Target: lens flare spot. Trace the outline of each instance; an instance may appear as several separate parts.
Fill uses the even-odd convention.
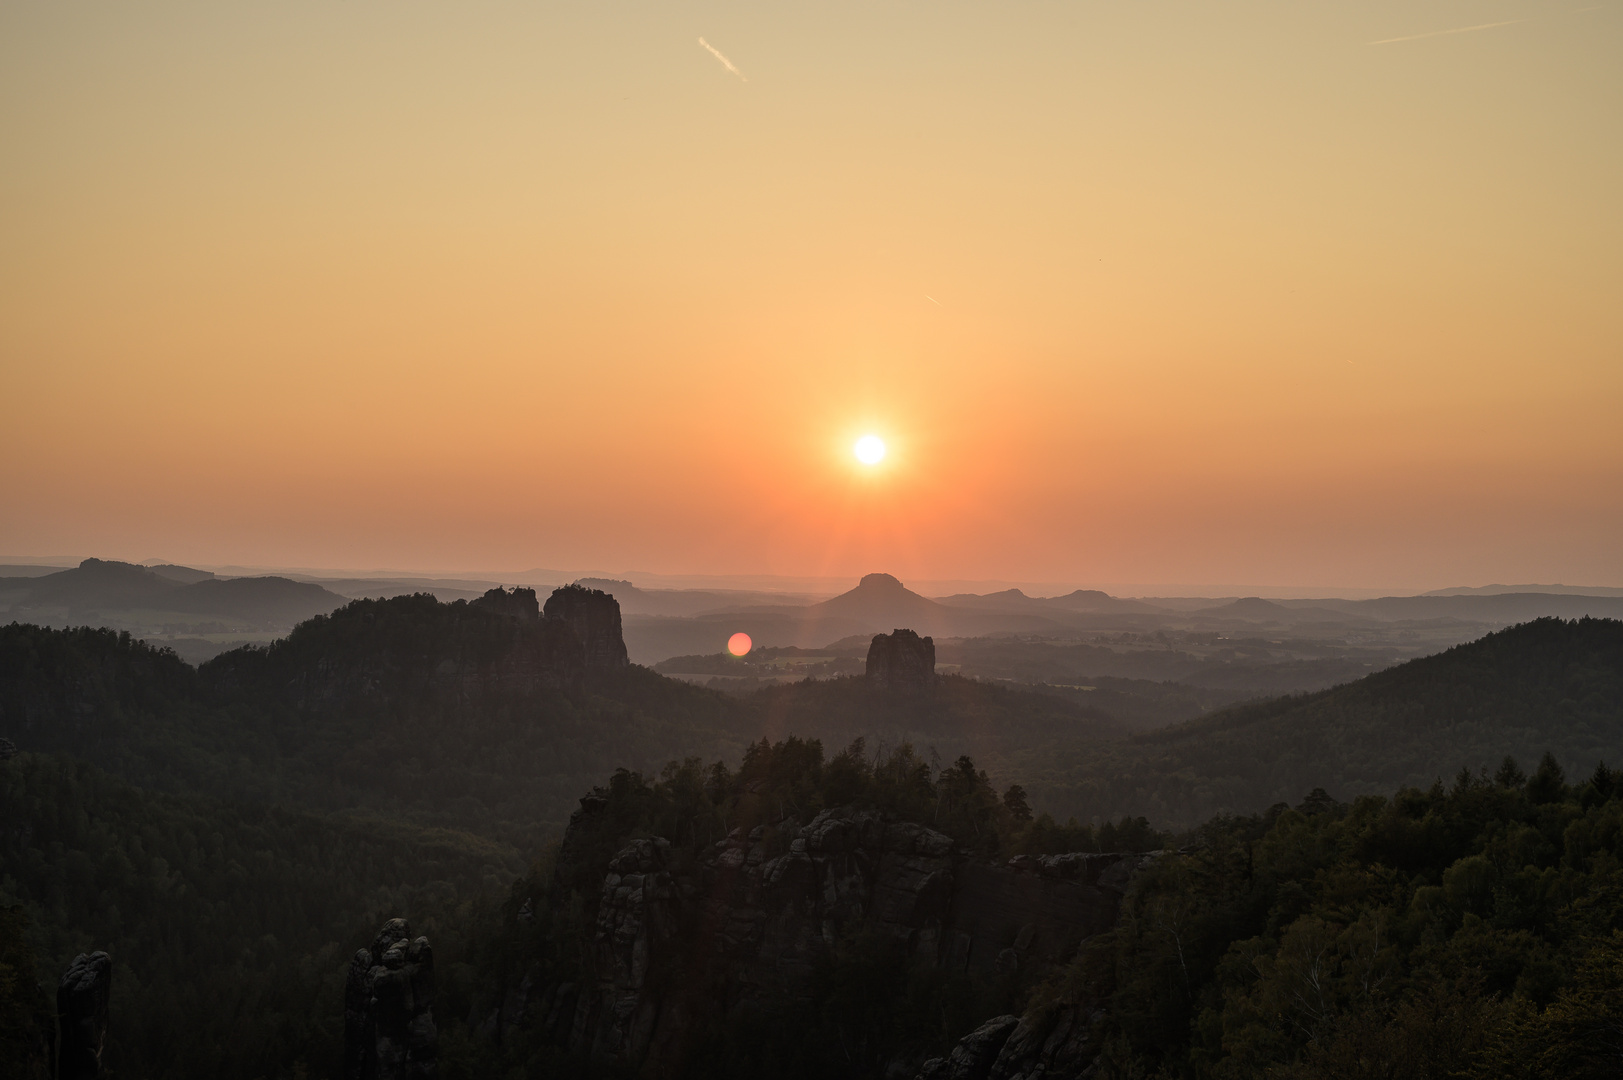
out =
[[[886,445],[878,436],[869,434],[859,438],[854,445],[853,452],[856,458],[864,464],[870,466],[878,464],[886,455]]]
[[[729,639],[727,645],[728,652],[733,656],[741,657],[749,653],[752,647],[752,641],[749,635],[741,631],[732,635]]]

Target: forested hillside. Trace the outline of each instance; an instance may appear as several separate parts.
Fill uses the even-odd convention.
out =
[[[1488,779],[1462,771],[1452,782],[1338,803],[1319,793],[1293,810],[1279,805],[1261,815],[1216,818],[1182,841],[1183,853],[1158,861],[1136,881],[1116,930],[1090,943],[1066,977],[1033,996],[1026,1015],[1036,1023],[1067,1001],[1103,1011],[1095,1042],[1102,1076],[1309,1080],[1491,1078],[1598,1080],[1623,1073],[1623,778],[1604,768],[1572,785],[1548,756],[1530,778],[1508,760]]]
[[[0,627],[0,729],[23,749],[72,752],[144,787],[328,809],[364,807],[427,824],[466,828],[531,846],[561,827],[579,792],[619,766],[648,771],[671,759],[732,757],[759,735],[815,737],[836,746],[862,735],[875,747],[909,742],[946,760],[968,752],[998,776],[1025,783],[1036,806],[1062,818],[1143,816],[1165,824],[1191,825],[1220,810],[1249,811],[1317,785],[1343,797],[1429,783],[1466,765],[1477,770],[1509,753],[1528,758],[1549,750],[1568,768],[1623,760],[1623,622],[1540,620],[1319,693],[1230,708],[1172,728],[1124,738],[1128,726],[1087,703],[948,676],[921,692],[894,692],[855,678],[777,685],[739,700],[633,667],[560,676],[544,662],[557,645],[543,621],[528,625],[477,606],[420,596],[353,603],[338,613],[310,621],[273,647],[236,650],[194,671],[169,654],[107,631]]]
[[[114,1006],[106,1062],[113,1075],[247,1077],[290,1074],[302,1060],[328,1075],[342,1039],[343,969],[349,957],[387,917],[406,915],[432,935],[445,958],[452,1003],[462,934],[481,898],[497,895],[524,867],[512,848],[461,832],[419,829],[396,822],[239,805],[140,791],[84,764],[48,755],[21,754],[0,766],[0,911],[21,904],[31,926],[19,936],[31,952],[17,973],[22,985],[53,981],[77,952],[104,949],[114,956]]]
[[[1568,769],[1590,769],[1599,761],[1623,762],[1623,624],[1615,620],[1543,620],[1511,628],[1327,691],[1231,708],[1178,726],[1084,749],[1050,746],[1030,750],[1009,764],[1031,789],[1034,802],[1060,816],[1142,814],[1162,824],[1191,826],[1221,811],[1248,812],[1320,786],[1340,798],[1425,786],[1462,768],[1491,769],[1508,753],[1527,760],[1549,751]]]
[[[16,624],[0,628],[0,733],[25,750],[71,753],[145,788],[329,810],[363,808],[428,825],[463,828],[532,848],[559,831],[580,794],[619,766],[652,772],[671,759],[734,757],[760,735],[817,737],[834,746],[867,735],[874,746],[911,742],[949,758],[965,752],[1001,763],[1021,745],[1091,742],[1126,731],[1111,716],[1086,704],[949,676],[927,693],[899,695],[856,678],[782,686],[742,700],[634,667],[589,671],[574,661],[549,620],[517,619],[478,602],[446,604],[421,596],[353,602],[334,614],[309,620],[273,646],[238,648],[193,670],[170,653],[107,630],[51,630]]]
[[[463,828],[533,847],[558,831],[581,791],[618,766],[654,769],[664,761],[696,752],[714,756],[738,752],[753,731],[736,700],[635,668],[555,677],[543,662],[557,645],[541,622],[530,627],[498,614],[422,596],[353,603],[334,615],[309,621],[270,648],[237,649],[193,670],[169,653],[107,630],[50,630],[18,624],[0,628],[0,731],[24,750],[71,753],[145,788],[330,810],[363,808],[430,825]]]
[[[1487,778],[1463,771],[1449,783],[1340,803],[1320,790],[1257,814],[1219,817],[1172,839],[1135,822],[1066,829],[1026,815],[1017,789],[1000,796],[967,758],[935,773],[906,750],[872,759],[857,747],[825,760],[818,747],[793,741],[752,747],[740,767],[673,765],[656,781],[621,772],[599,791],[563,849],[516,884],[478,936],[473,1017],[491,1017],[482,1029],[452,1039],[455,1075],[610,1076],[639,1071],[667,1077],[1079,1076],[1232,1080],[1270,1075],[1293,1080],[1600,1079],[1623,1065],[1623,774],[1602,767],[1573,784],[1549,755],[1529,775],[1507,758]],[[830,843],[841,827],[874,820],[923,823],[956,846],[956,862],[933,873],[1014,874],[996,893],[998,905],[1020,904],[1019,875],[1035,852],[1162,851],[1138,860],[1113,929],[1086,940],[1062,968],[1048,968],[1023,929],[991,971],[976,967],[972,950],[939,955],[927,928],[900,935],[849,906],[831,922],[795,892],[820,859],[828,870],[807,887],[831,897],[854,881],[837,872],[852,840]],[[586,987],[598,986],[642,1022],[590,1035]],[[748,908],[729,912],[727,866],[760,867],[760,884],[742,890]],[[975,889],[955,888],[945,921],[974,930]],[[754,922],[767,926],[767,974],[736,944]],[[931,876],[910,879],[924,902]]]

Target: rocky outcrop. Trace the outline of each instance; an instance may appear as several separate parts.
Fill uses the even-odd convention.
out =
[[[878,634],[872,640],[866,661],[866,673],[869,680],[891,688],[912,689],[932,685],[935,680],[935,647],[932,637],[921,637],[911,629],[895,629],[891,635]]]
[[[914,1080],[1077,1080],[1090,1075],[1101,1048],[1096,1027],[1105,1014],[1096,1000],[1045,1001],[1022,1017],[1005,1016],[992,1019],[964,1037],[947,1057],[925,1061]],[[1132,875],[1159,856],[1159,852],[1122,856],[1076,854],[1010,859],[1010,864],[1074,880],[1089,881],[1117,896],[1124,893]]]
[[[533,620],[540,618],[540,609],[534,589],[514,587],[511,591],[497,587],[489,590],[480,597],[471,601],[469,607],[518,619]]]
[[[963,1038],[948,1057],[926,1061],[914,1080],[1061,1080],[1077,1080],[1090,1075],[1101,1048],[1094,1032],[1104,1013],[1095,1003],[1066,1002],[1048,1004],[1021,1017],[1007,1016],[995,1018]]]
[[[570,585],[555,590],[546,603],[544,611],[545,618],[562,620],[582,642],[584,662],[587,669],[612,669],[628,666],[629,660],[623,637],[620,606],[613,596],[600,590],[586,588],[579,585]]]
[[[989,1020],[959,1042],[947,1057],[926,1061],[919,1074],[920,1080],[987,1080],[1003,1048],[1020,1023],[1020,1018],[1013,1015],[1004,1015]]]
[[[385,924],[369,949],[358,950],[351,963],[345,990],[345,1046],[344,1073],[346,1080],[428,1080],[436,1075],[438,1040],[432,1013],[435,989],[432,951],[426,937],[411,938],[408,921],[396,918]]]
[[[687,1035],[707,1015],[711,1021],[810,999],[819,963],[856,932],[919,964],[990,979],[1018,971],[1037,978],[1071,958],[1081,940],[1112,927],[1131,863],[1119,855],[1067,855],[994,861],[967,855],[940,831],[868,810],[845,808],[821,812],[803,824],[792,817],[750,830],[735,829],[695,861],[658,837],[633,840],[610,859],[596,900],[588,979],[542,987],[533,976],[509,990],[505,1004],[485,1025],[501,1034],[522,1021],[539,1026],[539,1037],[605,1070],[664,1076],[680,1074]],[[560,865],[581,853],[581,838],[602,812],[602,798],[584,801],[563,841]],[[997,1058],[1003,1041],[988,1034],[958,1056],[960,1071],[940,1075],[985,1077],[976,1063]],[[1008,1017],[1006,1036],[1022,1021]]]
[[[331,616],[306,623],[268,649],[238,649],[206,664],[201,674],[207,694],[223,701],[253,693],[278,697],[309,711],[482,707],[551,690],[578,689],[589,671],[619,669],[629,665],[617,600],[605,593],[571,586],[555,591],[541,612],[533,589],[493,589],[470,603],[442,604],[429,594],[354,602]]]
[[[61,979],[56,993],[59,1031],[58,1074],[61,1080],[93,1080],[101,1075],[101,1059],[109,1021],[110,1005],[111,960],[107,953],[99,951],[77,956]]]

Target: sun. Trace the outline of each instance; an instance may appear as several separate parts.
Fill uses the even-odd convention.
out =
[[[872,466],[878,464],[886,455],[887,449],[884,441],[875,435],[870,434],[863,436],[857,440],[853,447],[853,452],[856,458],[865,465]]]

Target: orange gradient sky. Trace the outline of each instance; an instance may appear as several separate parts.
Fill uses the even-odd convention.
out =
[[[466,3],[63,3],[0,8],[0,554],[438,570],[550,567],[1069,581],[1253,582],[1407,589],[1494,582],[1623,583],[1623,6],[1537,3]],[[865,471],[850,446],[869,430],[887,440],[889,457]]]

